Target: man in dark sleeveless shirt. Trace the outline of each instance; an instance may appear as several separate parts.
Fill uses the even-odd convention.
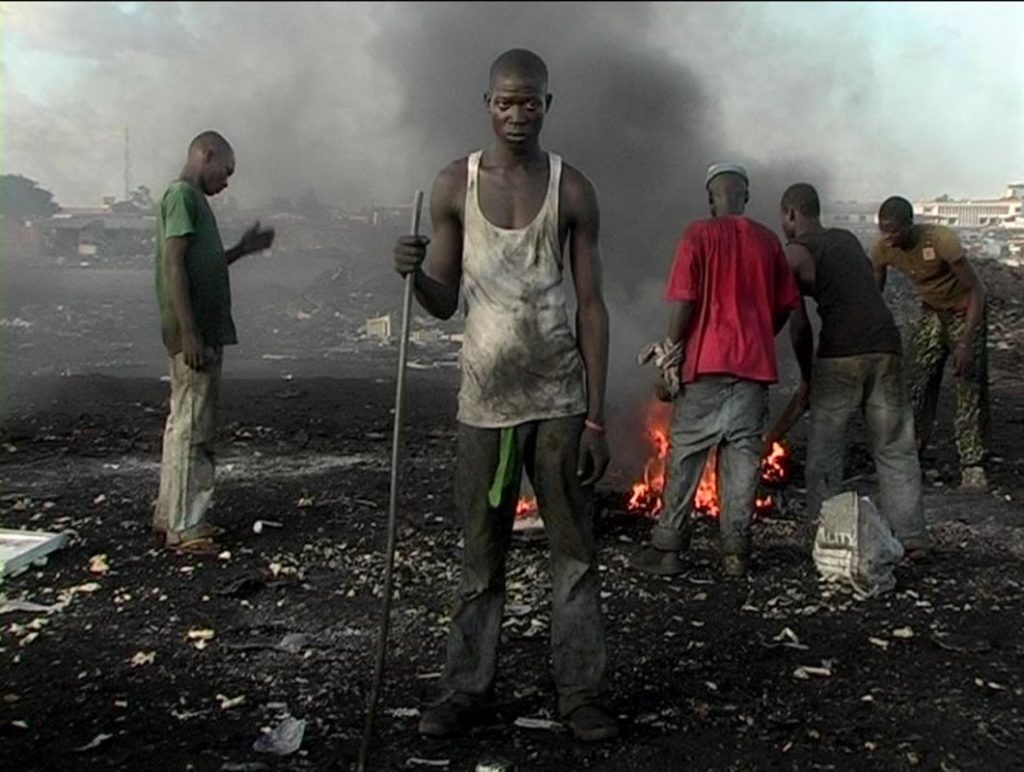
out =
[[[802,302],[791,318],[791,335],[811,408],[811,426],[807,457],[807,513],[812,523],[819,518],[822,501],[842,491],[847,426],[852,415],[861,411],[867,427],[881,491],[881,510],[910,556],[923,558],[929,543],[922,508],[920,470],[914,434],[914,423],[903,374],[900,332],[876,284],[870,260],[856,237],[849,231],[821,226],[819,195],[810,184],[800,183],[788,187],[780,203],[782,227],[788,241],[785,252],[804,293],[814,298],[821,321],[817,352],[812,365],[813,333]]]

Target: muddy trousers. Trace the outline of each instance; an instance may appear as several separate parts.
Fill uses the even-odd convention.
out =
[[[817,359],[814,363],[811,388],[811,420],[806,469],[807,485],[807,512],[813,523],[818,519],[823,500],[842,492],[846,438],[849,421],[856,412],[863,415],[878,476],[881,498],[881,511],[899,540],[909,549],[925,546],[928,540],[922,506],[921,475],[915,438],[912,411],[906,389],[900,356],[891,352],[864,355]]]
[[[206,369],[197,372],[185,364],[183,354],[177,354],[170,360],[171,393],[169,414],[164,428],[159,492],[153,524],[155,530],[170,532],[186,538],[204,524],[207,511],[212,503],[214,488],[214,444],[217,404],[222,370],[222,349],[206,349]]]
[[[693,526],[693,502],[709,452],[717,446],[719,453],[718,471],[721,506],[720,535],[723,554],[746,556],[750,550],[750,530],[760,472],[762,441],[768,410],[768,388],[765,384],[724,376],[705,376],[686,386],[675,401],[671,430],[671,449],[666,475],[665,508],[652,532],[651,545],[666,551],[686,550],[690,545]]]
[[[532,484],[550,548],[553,598],[551,632],[554,678],[557,687],[559,712],[564,716],[582,705],[596,702],[600,698],[606,657],[593,532],[592,491],[581,487],[576,472],[583,415],[526,423],[515,428],[516,462],[513,476],[497,509],[490,506],[488,494],[499,460],[501,430],[459,425],[455,497],[463,522],[464,550],[460,584],[452,618],[442,683],[442,699],[454,695],[480,704],[492,698],[505,596],[505,571],[522,471],[526,471]]]
[[[955,311],[937,311],[924,306],[915,328],[912,341],[910,388],[914,409],[918,446],[924,449],[933,429],[945,363],[963,334],[967,313]],[[970,372],[956,379],[956,403],[954,423],[957,447],[961,468],[981,465],[985,457],[985,442],[989,421],[989,394],[987,352],[987,313],[973,340],[973,362]]]

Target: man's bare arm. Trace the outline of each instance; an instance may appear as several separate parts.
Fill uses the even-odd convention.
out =
[[[876,263],[873,263],[873,269],[875,280],[879,288],[879,290],[884,292],[887,276],[887,267],[884,265],[880,265]]]
[[[669,322],[668,333],[668,339],[673,343],[678,343],[686,340],[687,333],[696,307],[696,301],[681,301],[673,304]]]
[[[604,404],[608,365],[609,333],[608,313],[603,296],[599,242],[600,212],[596,192],[591,182],[578,171],[566,165],[562,180],[563,198],[569,229],[570,263],[578,302],[576,324],[578,342],[586,373],[587,403],[587,423],[580,440],[577,474],[584,486],[593,485],[604,475],[610,459],[604,428]]]
[[[799,367],[802,381],[809,384],[811,379],[813,358],[813,330],[808,317],[805,303],[802,296],[799,304],[790,317],[790,335],[793,348]]]
[[[815,269],[813,257],[807,248],[799,244],[787,244],[785,248],[786,259],[799,283],[802,294],[810,294],[814,291],[815,277]]]
[[[600,213],[596,192],[591,182],[575,169],[568,167],[565,178],[570,230],[569,242],[571,263],[578,304],[577,313],[577,333],[587,376],[588,402],[588,419],[598,423],[603,423],[609,344],[609,328],[607,308],[603,296],[599,243]]]
[[[182,348],[186,364],[194,369],[202,369],[204,365],[203,349],[204,343],[196,324],[191,305],[187,273],[185,269],[185,260],[192,237],[167,238],[164,247],[164,266],[171,304],[181,332]]]
[[[273,244],[275,232],[273,228],[261,229],[258,220],[245,231],[237,244],[225,252],[226,262],[230,265],[249,254],[266,250]]]
[[[969,300],[966,315],[966,323],[962,342],[970,346],[976,334],[981,325],[986,296],[986,290],[982,281],[966,257],[949,265],[958,280],[970,290]]]
[[[966,257],[950,264],[950,268],[959,281],[970,289],[970,293],[966,313],[964,333],[954,349],[953,358],[954,370],[957,375],[964,375],[969,371],[973,361],[973,347],[974,339],[984,320],[984,310],[986,299],[986,291],[983,283]]]
[[[424,309],[436,318],[448,319],[457,311],[461,276],[463,233],[462,217],[459,202],[464,191],[465,161],[453,163],[436,177],[431,193],[430,208],[433,230],[433,244],[428,257],[426,250],[429,238],[409,236],[400,238],[394,252],[396,270],[403,275],[412,272],[416,298]]]

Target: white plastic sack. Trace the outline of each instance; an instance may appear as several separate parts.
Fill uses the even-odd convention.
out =
[[[856,492],[843,492],[823,502],[812,555],[818,571],[826,581],[839,583],[849,586],[857,596],[864,598],[890,591],[895,587],[894,566],[904,555],[903,547],[894,536],[890,527],[869,498],[857,496]]]

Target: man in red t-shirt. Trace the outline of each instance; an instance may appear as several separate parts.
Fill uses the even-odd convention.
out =
[[[729,576],[744,576],[750,552],[750,531],[760,467],[762,440],[768,409],[768,385],[778,380],[774,338],[799,302],[800,292],[778,237],[766,227],[742,215],[749,198],[749,181],[744,168],[736,163],[711,165],[705,177],[712,217],[689,225],[679,242],[664,298],[673,304],[668,335],[670,343],[685,342],[685,357],[681,366],[682,389],[675,399],[664,509],[649,543],[631,561],[638,570],[660,575],[674,575],[686,570],[679,553],[689,547],[692,523],[692,504],[709,451],[718,446],[721,506],[721,543],[724,573]],[[664,377],[658,384],[659,398],[668,399]]]

